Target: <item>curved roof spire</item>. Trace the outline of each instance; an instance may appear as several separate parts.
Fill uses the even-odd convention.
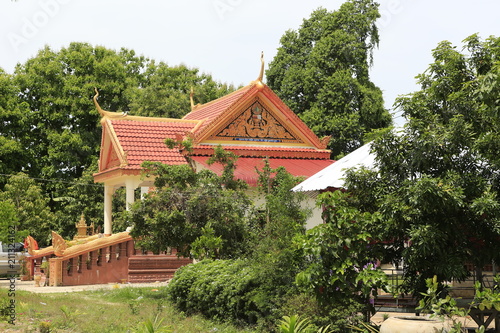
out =
[[[192,112],[195,108],[194,99],[194,88],[195,87],[191,86],[190,96],[190,100],[191,110]]]
[[[95,94],[93,98],[94,104],[96,107],[100,115],[103,117],[105,116],[105,111],[102,109],[97,101],[97,99],[99,95],[98,89],[95,87],[94,86]]]
[[[94,103],[101,117],[116,118],[120,118],[125,117],[127,116],[127,112],[122,112],[122,113],[106,111],[102,109],[97,101],[97,99],[99,95],[99,93],[96,87],[95,88],[95,94],[93,98]]]
[[[264,74],[264,64],[265,66],[264,59],[264,53],[262,50],[261,55],[261,67],[260,71],[259,76],[256,81],[260,81],[262,82]]]

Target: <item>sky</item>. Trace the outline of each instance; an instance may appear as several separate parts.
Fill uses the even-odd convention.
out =
[[[260,55],[263,50],[266,66],[276,54],[281,36],[289,29],[298,30],[304,18],[309,18],[311,12],[320,7],[336,11],[344,1],[340,0],[177,0],[151,0],[147,1],[115,0],[0,0],[0,67],[9,73],[13,73],[15,66],[35,56],[40,49],[47,45],[56,51],[72,42],[84,42],[118,50],[123,47],[133,49],[136,53],[172,66],[183,64],[209,74],[217,81],[241,85],[245,85],[258,77],[260,66]],[[432,61],[432,51],[443,39],[451,42],[459,49],[463,48],[462,40],[476,32],[484,39],[492,35],[500,36],[500,0],[379,0],[381,17],[378,22],[380,41],[379,47],[374,53],[374,62],[371,71],[371,80],[383,90],[386,107],[391,108],[396,97],[419,90],[414,77],[424,71]],[[396,109],[395,122],[401,121]]]

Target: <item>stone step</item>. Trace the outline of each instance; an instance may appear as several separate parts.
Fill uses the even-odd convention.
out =
[[[133,256],[129,258],[128,273],[128,282],[133,283],[147,282],[166,281],[173,277],[177,269],[188,264],[192,263],[192,260],[188,258],[180,258],[174,255],[154,255],[148,256],[139,255],[137,256]]]

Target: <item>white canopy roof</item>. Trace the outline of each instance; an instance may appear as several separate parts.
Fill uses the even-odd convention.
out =
[[[374,154],[370,153],[371,147],[371,143],[368,143],[340,159],[334,163],[315,174],[293,188],[292,191],[301,192],[324,190],[329,187],[342,188],[344,185],[345,170],[354,167],[364,166],[370,168],[374,166],[375,156]]]

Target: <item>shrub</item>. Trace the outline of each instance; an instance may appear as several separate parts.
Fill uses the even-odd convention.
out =
[[[189,313],[200,313],[209,318],[219,320],[226,320],[238,323],[245,322],[253,325],[261,318],[265,317],[269,310],[269,296],[262,287],[257,273],[249,264],[248,260],[204,260],[196,264],[189,265],[179,269],[168,287],[168,297],[180,310]]]

